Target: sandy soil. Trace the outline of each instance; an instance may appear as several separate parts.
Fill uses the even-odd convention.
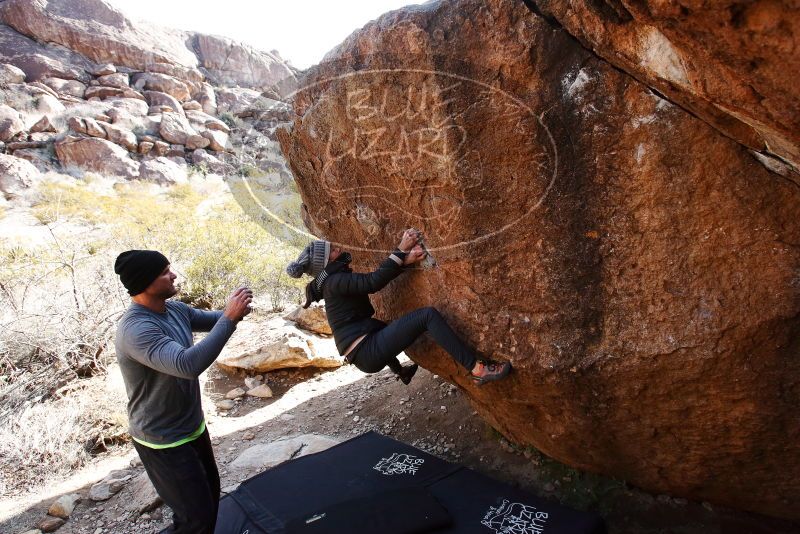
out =
[[[655,496],[627,486],[624,482],[571,469],[528,449],[516,449],[475,415],[466,397],[458,388],[421,369],[409,387],[395,380],[388,370],[366,376],[351,366],[325,371],[310,369],[269,373],[266,380],[276,395],[271,399],[245,398],[229,414],[217,413],[212,403],[241,383],[241,377],[229,377],[212,368],[204,387],[206,413],[224,488],[240,482],[241,475],[227,465],[249,446],[296,434],[317,433],[345,439],[370,430],[375,430],[544,497],[572,507],[599,512],[606,520],[610,533],[765,534],[800,532],[800,525],[663,495]],[[28,531],[46,512],[47,506],[61,494],[77,491],[85,495],[91,484],[112,470],[127,467],[136,454],[127,445],[97,458],[93,464],[67,479],[19,496],[0,505],[0,532],[12,534]],[[170,512],[165,506],[142,516],[124,511],[125,490],[103,503],[82,500],[59,533],[126,533],[157,532],[169,523]]]

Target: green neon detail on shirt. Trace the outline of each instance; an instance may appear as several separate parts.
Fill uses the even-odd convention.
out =
[[[204,419],[199,428],[189,436],[173,443],[160,445],[158,444],[153,444],[136,438],[131,436],[133,440],[142,445],[155,449],[160,449],[171,448],[179,446],[197,439],[204,431],[206,427],[206,423]]]

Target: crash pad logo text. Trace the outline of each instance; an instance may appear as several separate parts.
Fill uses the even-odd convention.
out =
[[[481,523],[491,529],[496,534],[543,534],[548,513],[539,511],[533,506],[517,503],[512,503],[504,499],[500,507],[490,507]]]
[[[388,458],[383,458],[372,468],[385,475],[398,475],[407,474],[414,475],[422,464],[424,463],[424,459],[408,454],[398,453],[394,453]]]

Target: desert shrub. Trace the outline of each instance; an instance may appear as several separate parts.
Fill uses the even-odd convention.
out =
[[[0,418],[7,411],[11,411],[31,398],[43,398],[62,385],[78,377],[87,377],[104,370],[111,355],[110,344],[117,319],[125,305],[124,295],[108,266],[109,257],[97,253],[98,243],[70,242],[59,238],[56,231],[51,228],[52,242],[30,248],[18,246],[0,248],[2,263],[0,270],[0,303],[3,307],[0,322]]]
[[[199,164],[193,164],[189,166],[189,174],[196,174],[201,176],[205,178],[210,172],[206,163],[201,163]]]
[[[166,196],[171,202],[171,206],[166,206],[167,208],[176,206],[179,208],[194,209],[203,199],[202,195],[189,183],[185,183],[172,186],[167,191]]]
[[[168,216],[170,210],[163,202],[153,202],[154,198],[158,201],[158,195],[152,184],[135,182],[118,184],[114,189],[99,187],[94,187],[93,181],[98,179],[88,172],[85,179],[68,182],[43,182],[38,188],[33,204],[33,214],[43,225],[66,221],[85,223],[95,226],[115,226],[120,222],[133,221],[145,224],[155,218]],[[178,208],[192,209],[191,202],[198,203],[203,199],[198,195],[192,193],[191,187],[181,184],[169,190],[168,198],[182,200]]]
[[[64,184],[58,184],[49,182],[42,184],[37,193],[37,197],[34,202],[33,209],[34,216],[43,224],[51,224],[60,220],[80,218],[85,222],[98,223],[97,212],[85,209],[88,202],[98,201],[103,202],[102,198],[87,190],[68,183]]]
[[[239,122],[237,118],[233,114],[229,112],[224,112],[219,115],[219,119],[226,124],[229,128],[233,129],[237,128]]]
[[[39,104],[39,98],[35,98],[26,92],[9,88],[0,88],[0,101],[9,106],[19,111],[30,113],[35,112]]]
[[[108,443],[101,435],[115,436],[111,441],[119,440],[124,431],[125,400],[103,394],[89,406],[84,398],[67,399],[65,392],[102,377],[114,356],[112,341],[116,323],[127,301],[108,266],[110,259],[97,251],[109,248],[106,244],[73,237],[50,226],[52,241],[33,246],[0,246],[0,409],[0,492],[38,482],[49,476],[57,476],[84,463],[95,449]]]
[[[6,418],[0,422],[0,461],[10,464],[2,466],[3,472],[12,473],[19,468],[27,471],[28,482],[41,481],[45,474],[40,472],[43,466],[61,473],[78,467],[84,463],[87,454],[83,445],[83,429],[81,423],[82,413],[86,406],[72,398],[61,402],[30,404],[19,410],[14,417]],[[16,485],[13,481],[4,479],[0,492],[5,493]]]
[[[263,175],[264,173],[261,169],[254,165],[248,163],[244,163],[238,168],[237,173],[239,176],[251,178],[257,177]]]
[[[215,215],[195,223],[189,237],[176,244],[174,252],[178,264],[182,267],[185,280],[182,290],[182,298],[190,303],[218,308],[223,306],[226,298],[232,289],[244,284],[252,288],[255,294],[270,297],[269,307],[281,310],[287,301],[298,301],[300,289],[296,280],[282,276],[285,266],[300,252],[297,247],[285,244],[247,216],[240,209],[238,214]],[[232,203],[227,206],[231,212],[239,207]]]
[[[141,186],[132,184],[118,187],[115,194],[98,193],[78,183],[74,184],[49,184],[42,188],[39,200],[34,207],[35,214],[42,222],[51,222],[65,217],[107,227],[120,251],[129,248],[151,248],[161,250],[171,260],[176,271],[183,277],[181,298],[189,303],[200,306],[221,307],[231,290],[243,283],[249,284],[256,294],[268,297],[270,308],[281,309],[287,302],[299,301],[300,283],[282,274],[286,264],[299,254],[300,242],[282,227],[279,220],[266,217],[246,206],[253,215],[248,215],[240,205],[230,199],[216,206],[210,214],[198,216],[198,208],[205,199],[191,183],[172,186],[160,195],[153,195]],[[299,199],[292,196],[282,200],[281,220],[288,220],[300,211]],[[299,224],[299,219],[291,224]]]
[[[93,454],[126,440],[127,419],[125,413],[126,402],[123,390],[111,387],[105,377],[100,376],[63,387],[50,402],[28,402],[16,409],[13,415],[0,419],[0,471],[6,474],[0,481],[0,494],[6,494],[26,486],[64,475],[85,464]]]
[[[294,246],[301,246],[312,236],[304,234],[304,224],[301,217],[302,207],[302,201],[294,183],[275,185],[269,176],[269,184],[264,185],[262,180],[245,180],[234,177],[229,177],[227,182],[231,192],[236,199],[238,203],[251,219],[257,222],[270,232],[279,234],[284,241]],[[291,227],[296,230],[288,234],[283,231]],[[269,212],[265,211],[264,207],[268,208]]]

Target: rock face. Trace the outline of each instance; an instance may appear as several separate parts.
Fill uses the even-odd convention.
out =
[[[343,359],[339,356],[332,339],[325,339],[311,336],[289,325],[282,318],[275,318],[263,323],[240,323],[237,328],[245,332],[228,343],[216,362],[219,367],[226,371],[244,370],[250,372],[263,372],[284,368],[309,367],[337,367],[343,364]]]
[[[182,32],[153,27],[141,22],[133,24],[121,12],[101,0],[8,0],[0,6],[0,19],[20,33],[33,38],[40,42],[56,43],[99,63],[110,62],[144,70],[149,63],[158,62],[176,63],[187,66],[197,66],[197,57],[186,47],[185,36]]]
[[[318,334],[333,335],[326,316],[324,307],[317,304],[314,304],[305,309],[300,306],[285,316],[285,319],[296,323],[298,327]]]
[[[203,83],[197,96],[198,100],[201,105],[204,112],[213,115],[217,113],[216,95],[212,86],[207,83]]]
[[[145,91],[144,94],[145,98],[150,106],[165,106],[170,108],[174,112],[183,115],[184,113],[181,105],[175,98],[168,94],[156,91]]]
[[[161,184],[173,184],[186,182],[187,176],[187,170],[185,162],[181,164],[166,157],[159,157],[152,159],[148,159],[142,162],[139,168],[139,179],[146,180]]]
[[[185,144],[188,138],[198,134],[190,125],[184,116],[177,113],[170,112],[166,112],[162,114],[159,134],[167,141],[171,143],[181,144]]]
[[[66,168],[70,167],[128,178],[138,177],[139,172],[139,164],[131,159],[125,149],[105,139],[85,137],[68,136],[55,144],[55,152],[61,164]]]
[[[219,85],[231,86],[264,87],[276,86],[282,95],[287,95],[296,88],[296,81],[294,70],[281,59],[273,54],[257,50],[245,45],[224,37],[209,35],[195,34],[193,42],[201,64],[209,72],[209,76]]]
[[[136,87],[167,94],[180,101],[187,101],[190,97],[190,93],[189,89],[185,83],[169,75],[158,73],[143,73],[136,78],[134,85]]]
[[[33,133],[54,133],[57,131],[51,122],[49,118],[45,115],[31,127],[30,132]]]
[[[216,94],[217,102],[217,109],[218,113],[229,113],[241,117],[255,115],[264,110],[275,101],[262,97],[260,92],[251,89],[243,88],[227,88],[218,90]]]
[[[800,9],[777,2],[763,1],[740,3],[729,0],[701,6],[669,0],[657,2],[534,0],[542,12],[553,16],[572,34],[608,61],[658,90],[746,146],[775,155],[789,162],[800,174],[800,95],[793,77],[785,74],[800,72],[800,55],[795,51],[800,35]]]
[[[29,84],[9,84],[3,94],[3,100],[10,105],[19,106],[24,118],[26,127],[30,127],[41,118],[42,115],[49,115],[53,116],[65,111],[65,107],[51,92],[53,91],[44,85],[40,86]]]
[[[127,19],[122,12],[103,0],[0,0],[0,153],[19,159],[13,172],[0,175],[2,190],[14,202],[16,191],[27,184],[31,161],[41,172],[62,171],[67,167],[128,179],[142,179],[166,185],[186,180],[187,162],[200,165],[201,172],[223,173],[234,167],[225,162],[239,149],[258,162],[268,158],[275,151],[274,132],[277,124],[287,120],[288,104],[276,100],[296,87],[295,70],[275,52],[261,52],[233,40],[167,29]],[[262,164],[271,169],[284,168],[282,160]],[[247,132],[247,139],[232,131],[228,123]],[[252,140],[258,138],[272,145],[266,151]],[[234,84],[234,88],[216,87],[211,84]],[[221,106],[217,105],[217,91],[221,93]]]
[[[228,140],[228,135],[221,131],[210,129],[202,132],[202,136],[209,142],[205,145],[211,150],[220,152],[225,151]]]
[[[86,90],[86,85],[76,80],[66,80],[61,78],[51,77],[43,80],[45,84],[52,88],[56,93],[71,96],[78,98],[83,98]]]
[[[24,83],[26,75],[23,71],[14,65],[2,63],[0,66],[0,85]]]
[[[13,156],[4,154],[0,154],[0,194],[5,195],[14,195],[29,187],[40,176],[40,172],[33,164],[26,160]]]
[[[293,130],[279,130],[279,140],[296,178],[310,223],[323,236],[353,250],[355,270],[372,269],[395,245],[402,228],[421,227],[438,266],[406,273],[373,297],[378,317],[389,321],[419,306],[434,305],[479,353],[513,361],[515,370],[506,381],[476,388],[450,357],[425,337],[406,351],[420,364],[462,386],[481,415],[507,437],[577,467],[610,474],[653,491],[681,495],[788,518],[800,519],[800,359],[796,358],[800,308],[800,188],[766,169],[740,144],[579,45],[567,32],[529,11],[521,2],[461,0],[428,4],[387,14],[355,33],[299,82]],[[765,124],[777,124],[768,114],[758,115]]]
[[[226,172],[227,168],[224,163],[212,155],[202,149],[197,149],[192,152],[192,163],[205,168],[208,172],[220,174]]]
[[[315,434],[305,434],[298,436],[286,438],[269,443],[252,446],[244,451],[234,460],[230,464],[231,468],[238,470],[264,470],[289,460],[295,459],[303,456],[320,452],[340,443],[336,438]]]
[[[51,77],[55,77],[88,81],[89,76],[85,70],[90,67],[91,62],[81,55],[57,45],[44,45],[19,33],[8,26],[0,23],[0,60],[10,63],[20,68],[26,75],[27,81],[33,81]],[[0,19],[3,14],[0,10]]]
[[[18,111],[4,104],[0,104],[0,141],[7,141],[25,129],[25,125]]]
[[[296,85],[295,70],[279,57],[271,53],[259,51],[231,39],[162,28],[139,21],[134,23],[121,12],[102,0],[6,0],[0,5],[0,60],[19,65],[31,81],[50,76],[72,79],[86,79],[87,71],[97,75],[113,74],[116,70],[93,67],[92,62],[119,65],[168,77],[160,83],[181,93],[186,91],[185,81],[200,83],[204,77],[197,67],[204,67],[212,82],[223,85],[263,88],[277,87],[283,95],[290,93]],[[45,46],[38,43],[50,43],[61,46]]]
[[[105,137],[110,141],[123,147],[132,152],[136,151],[138,147],[136,136],[131,131],[112,124],[103,123],[99,123],[105,134]]]
[[[230,133],[230,128],[222,121],[199,110],[186,110],[185,113],[191,124],[200,130],[205,128],[212,130],[219,131],[226,134]]]

